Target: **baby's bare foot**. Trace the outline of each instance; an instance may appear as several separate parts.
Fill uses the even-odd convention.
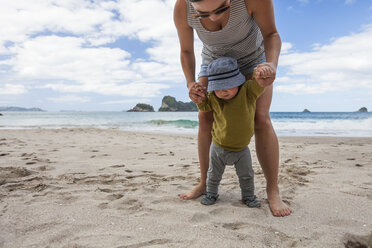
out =
[[[181,199],[186,200],[194,199],[199,197],[200,196],[205,193],[206,189],[206,187],[205,185],[200,183],[200,184],[195,187],[194,189],[189,192],[185,194],[180,194],[178,195]]]

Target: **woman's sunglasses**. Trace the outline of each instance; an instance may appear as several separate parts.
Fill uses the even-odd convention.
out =
[[[217,15],[221,14],[229,9],[231,5],[231,3],[228,4],[223,6],[215,10],[210,12],[204,13],[193,14],[192,17],[195,18],[199,18],[199,19],[211,17],[209,16],[213,14]]]

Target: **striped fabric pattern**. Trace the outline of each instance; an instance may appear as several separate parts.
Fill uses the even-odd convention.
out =
[[[192,15],[198,13],[196,11],[188,0],[186,0],[187,6],[187,17],[189,26],[196,30],[198,37],[203,43],[202,58],[203,62],[208,64],[213,60],[222,57],[232,57],[237,59],[239,67],[241,71],[255,64],[263,59],[265,55],[264,52],[263,38],[259,28],[253,17],[248,14],[245,3],[245,0],[231,0],[230,16],[227,25],[220,30],[216,31],[209,31],[204,28],[199,19],[191,17]]]

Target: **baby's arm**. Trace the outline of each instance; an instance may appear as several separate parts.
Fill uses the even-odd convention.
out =
[[[207,95],[202,103],[198,104],[197,105],[198,109],[203,112],[208,112],[212,111],[212,107],[210,102],[209,95]]]

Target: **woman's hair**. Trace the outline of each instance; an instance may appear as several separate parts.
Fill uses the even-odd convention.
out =
[[[199,2],[203,0],[201,0],[188,0],[191,2]]]

